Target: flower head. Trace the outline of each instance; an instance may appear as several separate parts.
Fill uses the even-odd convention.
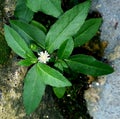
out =
[[[48,62],[50,58],[50,56],[47,51],[43,52],[43,51],[37,54],[39,55],[38,60],[39,62],[44,63]]]

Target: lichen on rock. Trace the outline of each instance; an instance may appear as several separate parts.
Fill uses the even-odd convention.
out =
[[[98,103],[101,97],[100,98],[101,93],[103,90],[103,88],[106,82],[106,76],[101,76],[96,79],[98,80],[91,82],[93,83],[89,85],[90,88],[89,89],[85,91],[84,96],[84,97],[87,102],[87,107],[90,114],[92,116],[95,111],[97,111],[98,107]]]
[[[11,17],[14,15],[14,11],[16,6],[16,0],[5,0],[4,3],[4,14],[5,18],[9,19]]]
[[[25,109],[23,109],[21,96],[22,92],[23,79],[27,70],[27,68],[18,66],[17,63],[17,62],[14,58],[14,60],[9,61],[9,63],[5,65],[0,67],[0,92],[1,90],[0,95],[0,115],[1,119],[22,119],[24,115],[26,115],[24,111],[23,110]]]

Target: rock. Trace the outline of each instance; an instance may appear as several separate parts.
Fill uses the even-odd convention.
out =
[[[63,119],[63,118],[60,114],[58,110],[57,110],[53,100],[52,93],[50,87],[47,87],[45,95],[44,95],[41,103],[40,104],[40,105],[36,111],[30,115],[26,115],[23,104],[22,96],[23,88],[23,80],[25,75],[27,71],[27,69],[26,67],[22,67],[17,65],[18,60],[15,58],[14,58],[10,60],[8,64],[5,65],[0,67],[0,115],[1,119],[37,119]]]
[[[92,0],[92,4],[91,11],[99,11],[101,14],[103,19],[103,23],[101,27],[101,40],[107,40],[109,44],[105,51],[105,58],[106,56],[108,60],[115,70],[115,72],[109,75],[103,77],[99,77],[98,81],[99,85],[95,85],[94,86],[95,82],[93,82],[92,87],[88,90],[85,93],[85,97],[89,111],[90,115],[94,118],[92,119],[120,119],[120,77],[120,35],[119,30],[120,32],[120,11],[119,7],[120,5],[120,1],[118,0],[96,0]]]
[[[18,66],[17,63],[16,59],[12,59],[9,63],[5,65],[0,67],[0,114],[1,119],[9,119],[7,118],[14,119],[19,119],[25,116],[25,112],[22,110],[24,110],[22,104],[22,98],[21,98],[23,83],[23,79],[27,70],[27,68]]]

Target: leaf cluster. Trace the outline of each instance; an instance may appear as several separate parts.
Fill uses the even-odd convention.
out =
[[[113,68],[108,65],[97,60],[93,57],[82,54],[73,55],[72,53],[75,47],[80,47],[91,39],[97,32],[102,20],[100,18],[94,19],[86,20],[87,16],[90,6],[90,2],[89,0],[83,3],[79,4],[68,10],[64,13],[61,7],[61,0],[25,0],[27,1],[22,0],[18,0],[15,12],[15,16],[17,20],[10,20],[10,26],[6,25],[4,26],[5,33],[5,37],[8,44],[14,52],[23,58],[19,63],[20,65],[25,66],[31,66],[31,67],[26,76],[24,80],[24,84],[23,101],[27,114],[32,113],[38,106],[44,94],[45,89],[46,85],[52,86],[55,93],[58,98],[60,98],[64,95],[65,87],[72,85],[70,81],[64,76],[64,72],[69,71],[78,73],[82,73],[86,75],[90,75],[97,76],[108,74],[113,72]],[[40,11],[46,14],[57,18],[57,21],[49,28],[51,29],[46,29],[42,24],[38,22],[33,20],[34,13]],[[50,54],[50,58],[51,58],[47,64],[42,63],[38,61],[37,53],[42,51],[46,51]]]

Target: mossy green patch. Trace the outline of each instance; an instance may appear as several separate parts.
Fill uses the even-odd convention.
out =
[[[6,41],[5,40],[4,35],[3,37],[2,33],[0,33],[0,64],[3,64],[8,61],[10,53],[11,50],[10,50],[9,46],[8,46]]]

